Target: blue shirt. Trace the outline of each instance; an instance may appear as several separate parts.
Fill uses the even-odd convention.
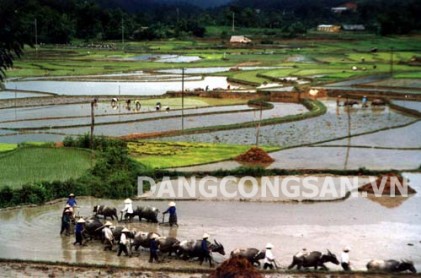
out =
[[[176,207],[174,206],[170,207],[164,212],[164,214],[169,213],[171,215],[175,215],[176,213]]]
[[[81,233],[83,231],[84,227],[85,226],[81,223],[77,223],[75,227],[75,232],[77,233]]]
[[[203,239],[201,243],[201,247],[203,251],[209,252],[208,244],[207,239]]]
[[[156,240],[151,240],[150,247],[150,251],[154,253],[156,253],[158,249],[158,245]]]
[[[66,204],[68,204],[72,207],[74,207],[77,203],[75,198],[70,198],[68,199]]]

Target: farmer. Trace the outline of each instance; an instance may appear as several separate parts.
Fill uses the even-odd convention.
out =
[[[61,235],[64,231],[66,236],[69,236],[70,225],[71,219],[71,212],[69,208],[66,208],[63,213],[61,218],[62,222],[60,234]]]
[[[367,107],[368,105],[367,104],[367,100],[368,102],[367,96],[363,96],[362,99],[362,107]]]
[[[153,263],[153,260],[156,260],[154,261],[159,262],[158,253],[158,244],[159,246],[158,237],[155,233],[151,239],[150,244],[150,254],[149,263]]]
[[[113,233],[110,227],[112,226],[112,222],[108,221],[104,224],[104,227],[102,231],[104,236],[105,242],[104,250],[105,252],[108,248],[111,252],[114,244],[114,238]]]
[[[82,234],[84,230],[84,226],[86,221],[82,218],[80,218],[77,222],[75,228],[75,235],[76,241],[72,244],[75,245],[79,243],[80,246],[84,245],[83,244],[83,236]]]
[[[119,242],[119,248],[117,256],[120,256],[123,251],[127,257],[128,256],[131,257],[128,252],[129,238],[128,240],[127,235],[130,231],[126,228],[125,227],[122,231]]]
[[[172,226],[175,225],[178,227],[177,221],[176,206],[175,202],[171,201],[168,205],[169,206],[168,209],[162,214],[165,215],[167,213],[169,213],[169,224],[171,228]]]
[[[351,271],[350,264],[349,253],[350,249],[349,247],[345,247],[343,250],[343,252],[341,254],[341,265],[344,271]]]
[[[202,237],[201,245],[201,249],[205,254],[206,257],[210,256],[209,244],[208,237],[209,239],[209,234],[205,233],[204,233]]]
[[[270,243],[269,242],[266,246],[265,257],[264,262],[264,267],[263,265],[264,270],[268,269],[266,268],[273,269],[275,265],[276,267],[275,259],[274,254],[273,256],[272,250],[274,246]]]
[[[124,218],[127,219],[128,217],[130,221],[133,217],[133,211],[132,200],[129,198],[127,198],[124,202],[124,207],[122,211],[121,209],[121,219],[123,215],[124,214],[125,214]]]
[[[76,217],[75,216],[75,208],[77,205],[77,203],[74,193],[70,193],[68,199],[66,203],[66,205],[69,205],[70,206],[70,210],[72,213],[72,218]]]

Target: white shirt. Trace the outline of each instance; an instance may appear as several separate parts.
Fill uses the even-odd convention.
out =
[[[114,236],[113,238],[113,234],[110,228],[109,227],[105,227],[103,230],[104,236],[106,239],[111,241],[112,239],[113,241]]]
[[[127,245],[127,238],[125,234],[126,233],[122,233],[120,239],[120,244]]]
[[[273,265],[275,257],[274,256],[271,249],[266,249],[265,253],[265,257],[264,262],[265,264],[269,264]]]
[[[132,203],[126,203],[124,209],[121,211],[126,212],[132,214],[133,212],[133,208]]]
[[[342,252],[341,257],[341,262],[344,263],[348,263],[349,265],[349,253],[347,252]]]

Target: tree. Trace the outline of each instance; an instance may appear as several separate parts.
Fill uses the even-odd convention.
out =
[[[6,70],[12,67],[15,59],[21,57],[23,54],[24,44],[34,45],[29,31],[27,30],[33,30],[33,20],[28,19],[24,13],[26,4],[29,1],[19,0],[0,0],[0,67],[0,82],[3,82],[6,75]]]

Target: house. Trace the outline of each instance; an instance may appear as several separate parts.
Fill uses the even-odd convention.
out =
[[[322,24],[317,26],[317,30],[323,32],[330,32],[335,33],[340,32],[341,26],[337,25],[330,25]]]
[[[332,7],[331,10],[333,13],[340,14],[347,11],[354,12],[356,12],[358,7],[356,3],[352,2],[348,2],[336,7]]]
[[[231,36],[230,41],[231,44],[247,44],[252,42],[251,39],[248,38],[244,36]]]
[[[365,31],[365,26],[361,24],[344,24],[343,26],[342,24],[342,29],[345,31]]]

